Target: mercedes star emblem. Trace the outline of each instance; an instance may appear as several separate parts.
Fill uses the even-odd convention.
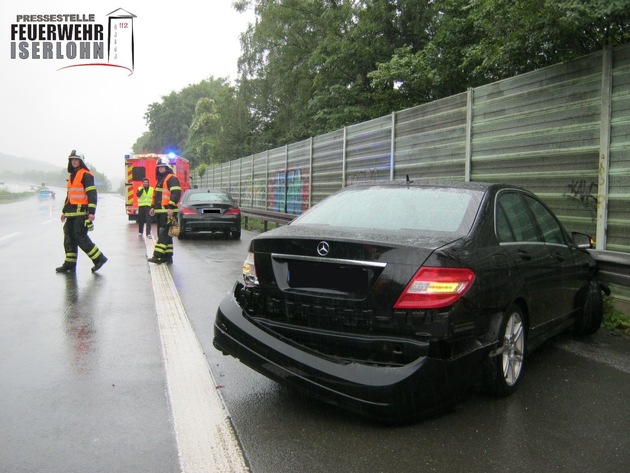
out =
[[[330,248],[329,244],[325,241],[321,241],[317,246],[317,253],[321,256],[325,256],[329,254]]]

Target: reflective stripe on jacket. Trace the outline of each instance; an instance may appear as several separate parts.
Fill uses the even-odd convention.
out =
[[[162,187],[161,190],[161,204],[164,208],[165,207],[171,202],[171,190],[168,184],[169,179],[175,175],[171,174],[168,174],[163,181]]]
[[[67,197],[63,212],[66,217],[84,216],[95,211],[96,207],[96,201],[89,203],[89,192],[95,192],[97,188],[93,185],[84,188],[83,180],[86,174],[93,178],[93,174],[86,169],[79,169],[75,174],[68,179],[67,188]]]
[[[83,175],[89,171],[83,169],[79,169],[76,173],[72,179],[68,179],[67,186],[67,198],[69,203],[73,205],[84,205],[88,204],[87,189],[84,188],[82,183]]]
[[[174,208],[170,209],[177,213],[177,203],[171,200],[171,192],[177,190],[181,191],[181,187],[179,185],[169,186],[168,181],[172,178],[177,179],[174,174],[168,174],[162,182],[162,187],[156,187],[156,192],[159,192],[161,196],[160,204],[161,208],[154,206],[154,211],[157,213],[163,213],[167,212],[167,208],[169,205]]]

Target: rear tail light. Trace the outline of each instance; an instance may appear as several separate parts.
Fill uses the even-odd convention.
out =
[[[246,285],[258,285],[258,279],[256,273],[255,265],[254,260],[254,252],[248,252],[247,258],[243,264],[243,278]]]
[[[230,208],[224,212],[224,215],[240,215],[240,209],[238,208]]]
[[[466,268],[422,267],[413,277],[395,304],[394,309],[417,309],[440,308],[453,304],[465,294],[472,284],[475,278],[474,272]]]
[[[198,212],[194,209],[189,207],[186,207],[182,206],[179,210],[180,214],[185,215],[196,215],[197,213]]]

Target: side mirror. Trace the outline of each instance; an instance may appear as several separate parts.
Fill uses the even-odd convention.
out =
[[[594,248],[592,239],[589,235],[582,233],[576,232],[572,232],[571,236],[574,244],[577,248],[584,249],[590,249]]]

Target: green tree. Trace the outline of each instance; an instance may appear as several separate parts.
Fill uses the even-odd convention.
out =
[[[392,99],[383,86],[371,81],[370,73],[376,69],[381,62],[389,61],[398,48],[406,46],[413,51],[418,51],[425,47],[428,40],[427,27],[431,19],[431,3],[424,0],[371,0],[355,3],[350,20],[345,25],[344,35],[321,44],[318,50],[321,59],[323,73],[318,76],[318,86],[310,103],[314,124],[313,130],[319,133],[384,115],[400,108],[400,103]]]
[[[630,2],[623,0],[436,0],[432,4],[431,20],[427,28],[430,40],[421,50],[406,44],[398,49],[389,61],[380,63],[370,75],[374,85],[390,91],[384,94],[388,101],[400,104],[402,108],[416,105],[464,91],[468,88],[506,78],[600,50],[605,46],[621,44],[630,41]]]
[[[238,83],[234,87],[222,79],[209,79],[163,97],[161,102],[151,104],[145,115],[149,129],[133,146],[135,152],[184,151],[194,164],[222,162],[293,142],[403,109],[452,95],[477,86],[571,59],[578,56],[630,41],[630,0],[236,0],[236,10],[254,9],[256,20],[242,35]]]
[[[132,147],[133,153],[148,153],[153,152],[154,149],[152,145],[152,139],[150,131],[146,131],[138,138]]]
[[[234,97],[233,90],[224,78],[216,79],[212,77],[197,84],[190,85],[178,92],[172,92],[168,95],[162,97],[162,101],[150,104],[145,116],[149,131],[143,138],[142,142],[138,143],[138,147],[142,146],[143,151],[166,153],[172,151],[180,153],[185,149],[199,99],[209,98],[215,101],[220,115],[222,110],[231,108]]]
[[[222,129],[219,116],[216,109],[215,100],[208,98],[202,98],[197,103],[192,124],[189,130],[187,141],[184,151],[185,156],[190,160],[193,165],[204,163],[209,163],[215,161],[219,161],[217,154],[217,145]]]
[[[257,146],[262,149],[302,138],[305,132],[307,104],[313,93],[314,78],[317,73],[317,65],[310,60],[313,52],[326,35],[326,28],[334,29],[337,25],[326,22],[326,5],[347,2],[328,2],[321,0],[260,0],[253,2],[258,20],[243,35],[241,40],[242,54],[239,60],[241,75],[239,90],[241,97],[252,113],[252,124]]]
[[[208,168],[208,164],[206,163],[202,163],[196,167],[195,170],[197,174],[199,177],[203,177],[205,174]]]
[[[379,62],[389,61],[397,48],[410,44],[414,51],[421,49],[428,39],[426,27],[430,19],[430,3],[425,0],[307,0],[260,0],[254,2],[257,20],[242,37],[242,55],[239,63],[242,74],[239,92],[252,110],[258,146],[262,149],[301,139],[382,115],[396,109],[397,104],[390,101],[390,95],[383,96],[384,86],[371,81],[368,74],[375,70]]]

